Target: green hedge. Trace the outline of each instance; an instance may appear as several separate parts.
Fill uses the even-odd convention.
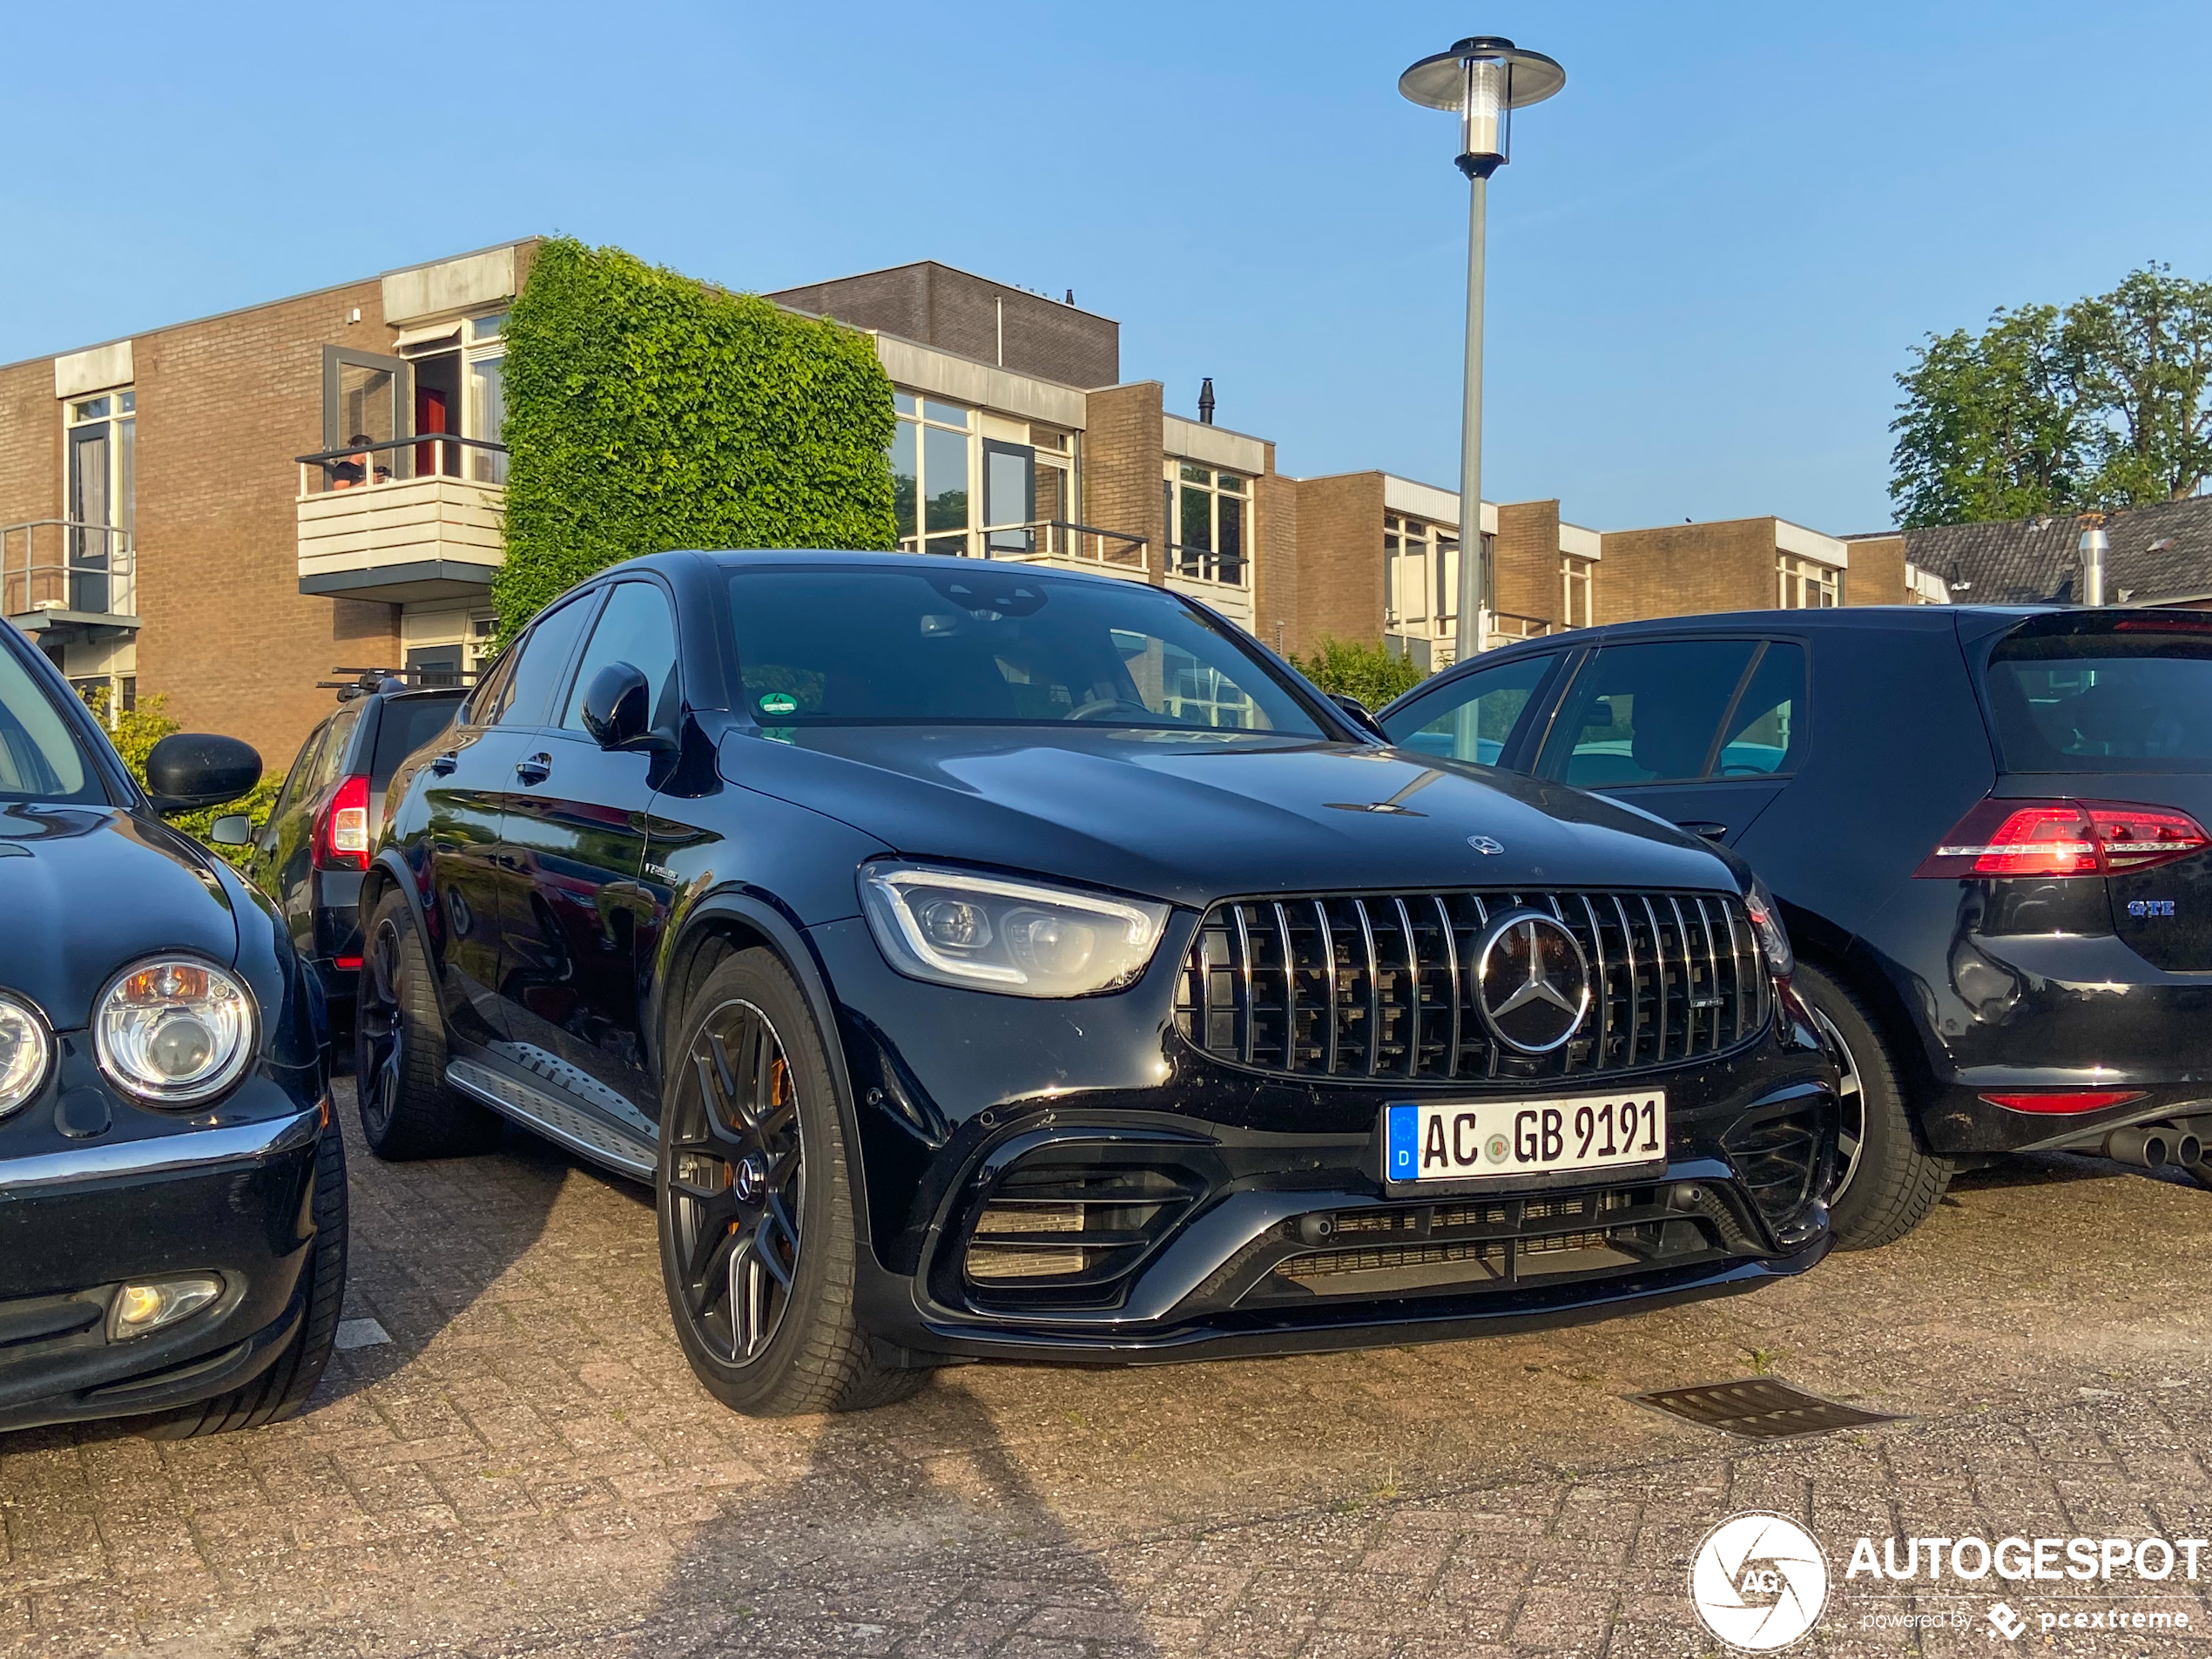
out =
[[[867,335],[834,323],[797,318],[754,296],[725,293],[622,252],[561,238],[543,245],[505,325],[505,441],[511,453],[505,521],[506,562],[492,584],[503,635],[509,635],[563,590],[625,557],[675,548],[791,547],[888,549],[895,543],[893,485],[886,453],[894,429],[891,387]]]
[[[1310,656],[1290,658],[1297,668],[1324,691],[1352,695],[1372,711],[1379,711],[1387,703],[1421,683],[1426,677],[1423,671],[1406,658],[1392,656],[1381,643],[1363,645],[1324,636]]]

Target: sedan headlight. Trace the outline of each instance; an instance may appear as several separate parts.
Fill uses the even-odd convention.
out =
[[[253,999],[239,982],[222,969],[191,958],[159,958],[136,964],[112,981],[94,1011],[94,1035],[100,1068],[118,1087],[155,1105],[186,1105],[209,1099],[229,1088],[244,1070],[252,1055],[255,1020]]]
[[[1787,979],[1794,968],[1793,951],[1782,921],[1778,905],[1764,882],[1755,877],[1745,898],[1746,912],[1772,974]]]
[[[1073,997],[1115,990],[1140,977],[1159,942],[1170,906],[948,869],[880,862],[861,867],[860,888],[872,932],[889,963],[912,978],[1030,997]]]
[[[52,1048],[44,1023],[35,1010],[13,997],[0,994],[0,1116],[4,1116],[25,1104],[41,1087],[47,1074]]]

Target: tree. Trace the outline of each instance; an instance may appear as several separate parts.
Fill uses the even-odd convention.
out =
[[[2176,278],[2155,261],[2126,277],[2111,293],[2084,298],[2063,308],[2041,304],[1997,312],[1979,336],[1964,330],[1929,337],[1897,381],[1905,395],[1890,429],[1897,435],[1890,490],[1905,528],[2127,507],[2193,496],[2212,474],[2212,284]]]
[[[2128,275],[2111,293],[2080,301],[2067,310],[2066,329],[2081,368],[2081,392],[2102,419],[2094,442],[2098,465],[2088,491],[2095,506],[2116,507],[2185,498],[2196,493],[2212,471],[2212,283],[2173,278],[2168,266],[2154,262]]]
[[[1928,339],[1910,370],[1895,377],[1907,395],[1891,428],[1898,435],[1890,489],[1905,528],[2005,519],[2074,509],[2087,462],[2092,420],[2082,399],[2078,344],[2069,339],[2056,307],[2033,306],[1993,314],[1989,328],[1976,338],[1961,330]]]

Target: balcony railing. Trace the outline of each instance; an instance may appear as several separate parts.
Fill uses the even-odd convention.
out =
[[[448,434],[431,434],[357,445],[299,456],[300,491],[297,506],[299,583],[301,592],[395,603],[481,597],[503,558],[503,501],[508,454],[502,444]]]
[[[136,629],[135,551],[132,533],[120,528],[57,518],[30,521],[0,528],[0,613],[31,633],[64,625],[92,632],[104,628]]]
[[[1251,567],[1249,556],[1241,552],[1229,552],[1172,543],[1168,549],[1167,574],[1171,577],[1243,589],[1250,585]]]
[[[1055,519],[965,531],[905,537],[899,543],[900,551],[944,553],[995,560],[1059,564],[1079,568],[1091,568],[1144,579],[1149,572],[1148,543],[1143,537]]]

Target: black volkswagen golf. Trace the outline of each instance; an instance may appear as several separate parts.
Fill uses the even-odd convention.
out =
[[[342,1143],[329,1109],[320,995],[271,908],[223,862],[162,821],[158,812],[212,806],[246,792],[260,772],[254,752],[230,739],[176,734],[156,746],[146,765],[154,798],[141,790],[59,673],[13,629],[0,624],[0,1430],[87,1418],[131,1416],[148,1433],[172,1438],[264,1423],[296,1412],[314,1388],[333,1345],[346,1271],[346,1195]]]
[[[853,1407],[898,1398],[939,1363],[988,1357],[1121,1363],[1329,1347],[1517,1329],[1742,1290],[1811,1266],[1824,1252],[1837,1074],[1789,981],[1790,950],[1771,903],[1730,857],[1647,816],[1581,792],[1384,748],[1251,638],[1176,594],[1123,578],[902,554],[664,554],[609,570],[543,611],[472,694],[450,732],[395,776],[387,837],[368,875],[356,1063],[368,1143],[383,1157],[445,1155],[488,1146],[502,1113],[655,1188],[666,1292],[686,1355],[721,1399],[757,1414]]]

